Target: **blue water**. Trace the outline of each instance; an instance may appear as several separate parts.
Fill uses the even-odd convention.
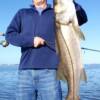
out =
[[[100,65],[86,65],[85,68],[87,75],[88,79],[87,83],[81,82],[80,88],[80,92],[81,100],[100,100]],[[0,100],[15,100],[16,85],[17,79],[17,70],[18,66],[13,65],[15,66],[8,65],[10,66],[6,65],[2,65],[1,67],[0,65]]]

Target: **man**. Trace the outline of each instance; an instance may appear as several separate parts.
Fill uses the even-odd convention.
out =
[[[19,10],[13,19],[8,28],[6,34],[6,40],[13,45],[21,47],[21,52],[22,54],[19,66],[18,77],[18,86],[16,96],[16,100],[61,100],[60,97],[61,99],[59,92],[59,81],[56,80],[56,72],[59,61],[59,59],[56,53],[55,46],[55,23],[54,12],[50,5],[47,5],[47,1],[45,0],[34,0],[34,4],[31,8]]]

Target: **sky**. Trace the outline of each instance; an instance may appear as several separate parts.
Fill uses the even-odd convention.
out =
[[[88,18],[88,22],[82,26],[80,27],[84,33],[85,35],[86,40],[85,41],[81,41],[81,47],[91,48],[92,49],[96,49],[100,50],[100,27],[99,23],[100,25],[100,19],[99,21],[100,15],[99,11],[100,9],[100,0],[77,0],[77,1],[85,10],[87,14]],[[0,32],[6,32],[7,27],[11,21],[16,12],[20,9],[23,8],[29,7],[30,4],[32,4],[32,0],[0,0]],[[21,53],[20,52],[20,47],[16,47],[11,45],[8,46],[10,47],[4,48],[1,46],[0,47],[0,64],[18,64],[20,60]],[[100,54],[99,52],[95,52],[91,51],[82,50],[83,63],[85,64],[100,63]],[[52,0],[48,0],[48,3],[52,3]],[[2,40],[5,38],[1,37],[0,36],[0,40]]]

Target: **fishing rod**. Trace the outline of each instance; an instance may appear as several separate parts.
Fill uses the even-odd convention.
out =
[[[91,51],[100,52],[100,50],[92,49],[83,47],[80,49]]]
[[[4,46],[2,47],[7,47],[9,44],[6,40],[2,40],[1,42],[0,40],[0,45]],[[100,50],[92,49],[91,48],[81,47],[81,49],[90,51],[99,52],[100,52]],[[5,34],[1,32],[0,31],[0,36],[4,36],[5,38]],[[49,45],[48,42],[47,45]]]

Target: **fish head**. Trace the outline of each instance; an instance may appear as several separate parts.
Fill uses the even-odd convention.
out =
[[[66,1],[64,0],[55,0],[54,5],[54,9],[56,17],[56,22],[62,24],[60,23],[64,23],[65,22],[64,18],[66,9],[66,6],[64,2]]]
[[[75,8],[73,2],[73,0],[55,0],[54,5],[54,9],[56,17],[56,22],[57,22],[64,25],[68,25],[70,23],[68,22],[72,22],[70,21],[72,20],[75,13]]]
[[[66,0],[55,0],[55,2],[54,2],[54,10],[55,10],[55,13],[62,13],[66,8],[64,7],[67,6],[65,5],[64,1],[66,1]],[[65,6],[64,6],[65,5]]]

